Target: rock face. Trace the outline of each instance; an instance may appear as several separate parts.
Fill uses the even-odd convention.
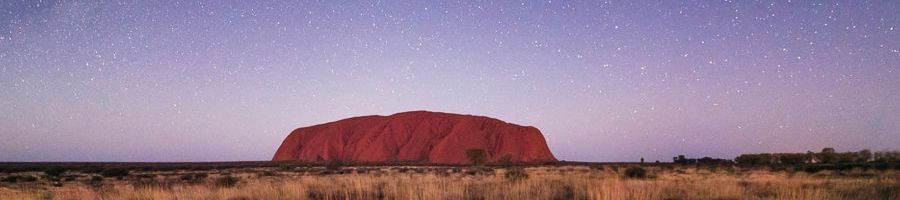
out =
[[[488,162],[497,162],[507,155],[514,162],[552,162],[557,160],[551,153],[541,133],[537,128],[520,126],[488,117],[423,111],[413,111],[384,116],[367,116],[350,118],[324,124],[296,129],[285,139],[273,157],[274,161],[294,160],[309,161],[323,161],[336,160],[349,162],[419,162],[441,164],[464,164],[470,162],[464,153],[468,149],[486,149]]]

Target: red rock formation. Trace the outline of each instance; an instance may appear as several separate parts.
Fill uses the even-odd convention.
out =
[[[441,164],[463,164],[469,162],[465,154],[466,149],[486,149],[488,162],[498,162],[505,156],[510,156],[512,162],[551,162],[556,160],[550,151],[541,133],[537,128],[520,126],[487,117],[422,111],[414,111],[385,116],[370,116],[356,117],[318,125],[296,129],[285,139],[273,157],[274,161],[292,160],[313,161],[336,160],[358,162],[389,162],[393,161],[410,162],[423,162]]]

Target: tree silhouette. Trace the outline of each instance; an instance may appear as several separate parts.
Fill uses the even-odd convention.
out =
[[[483,149],[469,149],[465,151],[465,153],[467,157],[473,165],[482,165],[484,162],[486,158],[487,154],[485,150]]]

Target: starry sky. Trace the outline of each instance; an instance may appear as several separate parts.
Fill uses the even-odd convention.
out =
[[[539,127],[558,159],[599,162],[653,160],[669,161],[677,154],[731,158],[742,153],[816,151],[829,146],[841,151],[896,149],[900,136],[900,1],[491,1],[469,2],[445,1],[290,1],[280,2],[230,1],[67,1],[12,0],[0,2],[0,161],[209,161],[268,160],[292,129],[362,115],[387,115],[416,109],[488,116],[518,124]]]

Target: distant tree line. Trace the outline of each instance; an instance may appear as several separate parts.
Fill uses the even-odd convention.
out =
[[[677,157],[673,157],[673,162],[679,164],[730,164],[734,162],[732,161],[727,159],[713,158],[709,157],[695,158],[686,158],[686,156],[682,155],[678,155]]]
[[[788,165],[805,164],[850,164],[873,163],[900,163],[900,152],[896,151],[882,151],[874,153],[867,149],[856,152],[836,152],[834,148],[825,148],[819,153],[809,151],[805,153],[772,153],[750,154],[743,154],[735,158],[735,162],[740,164],[757,165],[790,164]]]

